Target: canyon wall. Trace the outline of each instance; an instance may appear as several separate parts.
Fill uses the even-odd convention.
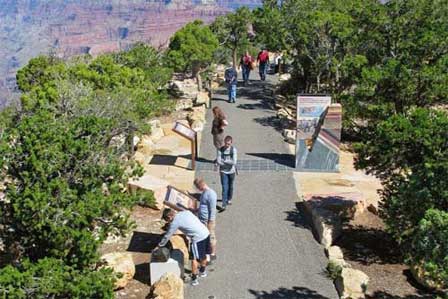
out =
[[[125,49],[137,41],[149,42],[156,47],[166,46],[170,36],[185,24],[196,19],[201,19],[207,23],[212,22],[217,16],[225,14],[234,9],[241,6],[248,6],[252,8],[261,5],[261,0],[133,0],[128,1],[114,0],[0,0],[0,68],[0,108],[17,96],[15,88],[15,74],[17,70],[28,62],[31,58],[41,54],[53,53],[60,57],[69,57],[74,55],[85,54],[97,55],[103,53]]]

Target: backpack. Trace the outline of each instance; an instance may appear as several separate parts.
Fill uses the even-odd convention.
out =
[[[230,151],[230,157],[233,161],[234,153],[234,148],[235,147],[231,146]],[[227,169],[223,169],[223,166],[220,166],[221,172],[222,170],[226,171],[230,171],[232,168],[232,166],[228,166],[224,167]],[[224,146],[220,148],[220,150],[222,157],[224,157],[224,153],[226,149],[225,150],[225,146]],[[238,174],[238,170],[236,165],[234,165],[235,169],[235,173]]]
[[[233,161],[234,152],[234,148],[232,145],[230,148],[230,157]],[[221,155],[224,156],[224,153],[226,149],[225,150],[225,146],[224,146],[220,148]]]
[[[267,51],[262,51],[259,55],[259,61],[263,63],[268,61],[269,57],[269,55]]]

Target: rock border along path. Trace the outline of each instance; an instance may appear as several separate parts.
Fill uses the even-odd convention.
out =
[[[316,242],[301,213],[297,210],[299,200],[292,173],[288,168],[272,169],[262,167],[258,169],[241,170],[236,179],[236,187],[233,203],[225,212],[219,214],[217,219],[218,259],[209,269],[209,277],[200,280],[199,286],[193,287],[186,283],[186,298],[197,299],[293,298],[326,299],[334,299],[338,298],[334,285],[324,274],[327,263],[323,248]],[[240,161],[256,160],[272,162],[258,162],[272,165],[274,160],[281,165],[289,154],[280,134],[275,128],[275,111],[271,108],[269,96],[263,87],[273,83],[270,77],[266,83],[258,80],[258,74],[252,73],[253,83],[246,87],[238,87],[237,104],[227,103],[226,89],[222,88],[215,92],[213,104],[221,107],[227,115],[229,122],[226,133],[234,137],[234,144],[238,151],[238,157]],[[204,163],[213,161],[216,155],[212,142],[210,131],[212,118],[211,111],[207,111],[207,122],[201,144],[200,157]],[[204,177],[210,187],[216,190],[220,198],[221,191],[219,174],[206,167],[199,167],[195,175]]]

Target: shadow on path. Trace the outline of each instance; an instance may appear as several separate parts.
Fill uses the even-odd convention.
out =
[[[254,118],[254,121],[259,124],[266,127],[273,127],[276,131],[281,132],[283,129],[280,119],[275,116],[266,116],[268,117],[264,117]]]
[[[436,298],[436,294],[430,294],[412,295],[408,295],[403,297],[401,296],[392,295],[386,292],[380,291],[376,291],[376,292],[370,295],[366,295],[366,299],[432,299]]]
[[[312,231],[311,220],[310,216],[306,213],[305,209],[304,204],[303,202],[297,202],[295,203],[296,209],[293,209],[295,210],[285,212],[287,216],[285,220],[288,221],[293,222],[295,227],[297,227],[307,229]]]
[[[262,101],[257,102],[259,103],[249,104],[240,104],[236,107],[238,108],[247,110],[264,109],[271,110],[272,108],[270,104],[269,106],[269,103]]]
[[[258,291],[249,289],[249,293],[254,294],[254,298],[261,299],[278,299],[282,298],[287,299],[330,299],[322,295],[313,290],[309,289],[305,287],[294,287],[291,289],[281,287],[277,289],[269,292],[267,291]]]
[[[289,154],[266,153],[265,153],[245,153],[248,155],[257,157],[265,159],[274,161],[275,163],[294,168],[295,164],[294,156]]]

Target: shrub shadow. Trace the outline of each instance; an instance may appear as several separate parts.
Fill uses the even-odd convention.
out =
[[[306,211],[303,202],[296,202],[295,205],[295,209],[291,211],[286,211],[286,219],[284,220],[288,221],[293,222],[294,226],[297,227],[307,229],[312,231],[311,218]]]
[[[294,287],[291,289],[281,287],[277,289],[270,291],[258,291],[249,289],[249,293],[253,295],[256,299],[278,299],[282,298],[287,299],[329,299],[328,297],[321,295],[315,291],[304,287]]]
[[[281,121],[278,117],[274,116],[268,116],[266,117],[254,118],[254,121],[259,124],[263,126],[269,127],[273,127],[276,131],[280,132],[284,129],[283,128]]]
[[[363,226],[359,226],[345,225],[342,236],[338,239],[335,245],[339,246],[343,249],[345,257],[350,260],[358,262],[364,265],[369,265],[374,263],[381,264],[396,264],[404,262],[397,243],[393,240],[391,236],[381,229],[371,228],[367,228]]]

